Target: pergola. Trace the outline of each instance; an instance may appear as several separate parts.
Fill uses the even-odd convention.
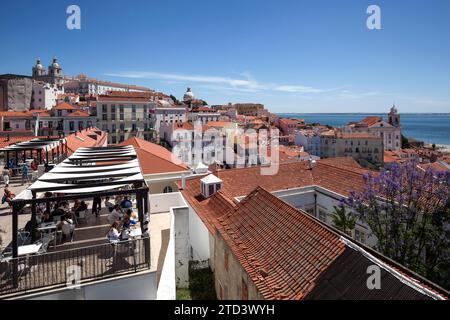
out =
[[[6,163],[8,163],[12,152],[15,156],[15,165],[18,166],[19,154],[26,158],[28,152],[30,157],[38,160],[39,164],[43,164],[44,160],[49,164],[50,160],[55,163],[55,158],[60,160],[60,156],[67,156],[68,153],[67,140],[66,138],[36,138],[29,141],[21,142],[8,146],[4,148],[0,149],[0,152],[4,152],[5,154]]]
[[[144,214],[148,214],[149,210],[148,197],[148,188],[141,171],[135,150],[131,145],[122,147],[100,147],[80,148],[71,156],[43,175],[34,183],[15,197],[12,201],[13,235],[12,244],[13,258],[18,257],[18,214],[25,205],[31,205],[31,221],[34,237],[36,225],[36,208],[39,203],[46,203],[47,209],[50,210],[50,203],[68,200],[83,199],[89,199],[109,196],[135,194],[139,219],[143,234],[145,233]]]

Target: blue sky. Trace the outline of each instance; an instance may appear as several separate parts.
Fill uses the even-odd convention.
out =
[[[364,1],[360,0],[324,1],[199,0],[185,1],[158,0],[144,1],[39,1],[25,0],[3,3],[0,13],[0,32],[3,40],[0,52],[0,73],[29,74],[37,56],[46,67],[54,56],[59,58],[65,74],[72,75],[83,73],[96,78],[146,86],[181,98],[187,86],[191,86],[194,94],[212,104],[235,102],[262,102],[273,112],[385,112],[394,101],[401,112],[450,112],[450,0],[418,0]],[[366,28],[367,8],[371,3],[381,7],[382,30],[370,30]],[[67,30],[66,25],[66,9],[72,3],[81,7],[81,30]]]

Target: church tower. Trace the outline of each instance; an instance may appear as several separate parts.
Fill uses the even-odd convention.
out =
[[[48,71],[48,75],[52,77],[60,77],[62,69],[57,61],[57,58],[53,58],[52,64],[49,66]]]
[[[41,64],[41,60],[38,58],[36,62],[36,64],[32,69],[32,74],[33,78],[36,78],[45,75],[45,71],[43,65]]]
[[[394,104],[390,110],[388,117],[389,121],[388,119],[389,124],[390,124],[395,127],[400,127],[400,114],[399,114],[397,109]]]

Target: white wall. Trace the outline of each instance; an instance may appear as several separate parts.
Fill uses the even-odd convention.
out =
[[[190,242],[192,250],[192,255],[191,259],[195,261],[201,261],[205,260],[210,259],[210,238],[209,240],[210,233],[209,231],[203,222],[193,209],[189,206],[189,228]]]
[[[187,206],[187,204],[182,196],[180,192],[171,192],[173,193],[151,194],[149,195],[150,209],[150,213],[152,214],[166,212],[170,212],[171,207],[183,207]]]
[[[157,288],[156,277],[156,272],[144,272],[144,273],[101,281],[91,284],[84,285],[79,289],[67,289],[55,291],[51,293],[46,293],[26,298],[28,300],[152,300],[156,299]]]
[[[169,241],[165,257],[158,286],[157,295],[157,300],[176,300],[176,285],[175,262],[175,236],[174,232],[175,220],[174,214],[172,209],[171,214],[171,220]]]
[[[187,288],[189,285],[189,270],[190,252],[189,237],[190,231],[187,227],[189,223],[189,207],[179,207],[177,208],[173,208],[174,222],[174,229],[175,251],[175,268],[176,284],[178,288]]]

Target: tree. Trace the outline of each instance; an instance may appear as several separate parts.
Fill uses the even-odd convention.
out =
[[[346,210],[345,206],[342,205],[338,207],[334,205],[334,211],[332,214],[332,222],[334,227],[343,232],[350,235],[352,230],[354,229],[356,224],[357,216],[351,212],[347,213]]]
[[[450,202],[449,197],[450,187],[450,171],[444,172],[437,172],[430,169],[424,172],[418,168],[416,163],[409,162],[402,165],[395,163],[388,166],[377,175],[371,173],[364,175],[365,185],[363,191],[352,191],[344,203],[354,210],[360,219],[368,224],[378,241],[376,247],[381,253],[433,281],[447,288],[450,287],[449,271],[450,267]]]
[[[411,147],[409,141],[405,136],[401,135],[401,144],[403,149],[405,148],[409,148]]]
[[[171,94],[170,97],[173,101],[175,103],[179,102],[178,101],[175,96]]]

